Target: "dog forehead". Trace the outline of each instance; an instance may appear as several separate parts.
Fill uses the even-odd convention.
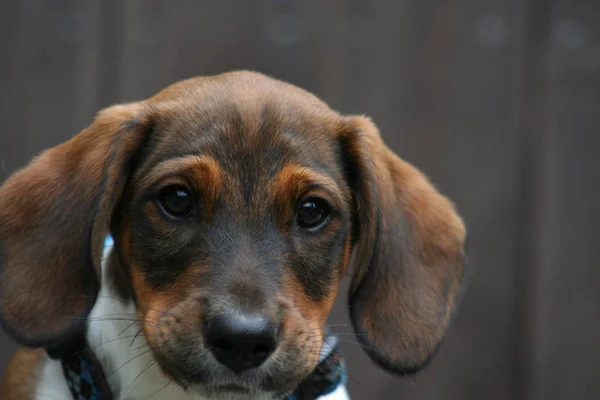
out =
[[[236,71],[215,76],[194,78],[182,81],[169,86],[147,101],[151,108],[162,118],[177,120],[182,124],[186,124],[189,132],[193,134],[194,130],[190,125],[200,125],[208,123],[218,123],[225,124],[233,122],[243,126],[247,131],[252,132],[262,125],[273,124],[295,125],[297,129],[303,127],[314,129],[306,130],[307,134],[326,126],[333,128],[340,124],[341,116],[313,94],[291,84],[271,78],[261,74],[247,71]]]
[[[313,95],[291,85],[254,73],[234,73],[211,78],[199,78],[181,82],[164,90],[166,94],[157,96],[152,105],[154,154],[157,160],[189,154],[200,154],[211,155],[225,166],[251,168],[250,161],[258,172],[268,166],[264,163],[278,164],[285,161],[303,164],[313,162],[331,164],[332,143],[336,140],[336,133],[343,129],[343,118]]]
[[[187,112],[181,109],[173,113],[161,114],[159,119],[152,128],[152,163],[169,158],[191,155],[203,155],[210,156],[227,168],[244,162],[245,167],[251,167],[248,162],[252,161],[252,167],[261,170],[266,167],[265,163],[293,162],[304,165],[314,163],[326,165],[336,161],[332,157],[337,139],[337,124],[331,121],[303,115],[296,110],[283,111],[272,104],[265,104],[255,109],[252,113],[231,103],[205,104]]]

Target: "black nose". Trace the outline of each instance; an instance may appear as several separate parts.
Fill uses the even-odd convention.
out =
[[[238,373],[245,370],[260,366],[273,352],[277,346],[277,330],[265,316],[254,314],[228,313],[211,318],[208,322],[205,329],[205,340],[218,361]]]

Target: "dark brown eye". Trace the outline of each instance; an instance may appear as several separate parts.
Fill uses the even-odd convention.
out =
[[[164,212],[174,217],[186,217],[191,213],[193,205],[191,196],[189,192],[184,186],[173,185],[165,188],[159,193],[158,201]]]
[[[329,206],[325,200],[317,198],[309,198],[302,203],[298,211],[297,220],[299,226],[303,228],[315,228],[321,225],[326,220],[329,215]]]

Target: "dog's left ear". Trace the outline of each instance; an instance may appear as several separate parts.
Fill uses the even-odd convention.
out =
[[[346,127],[340,138],[346,165],[348,183],[356,198],[353,243],[353,265],[354,271],[349,298],[350,316],[358,337],[368,355],[380,366],[393,373],[404,374],[416,372],[427,364],[439,346],[447,330],[460,288],[463,274],[465,227],[452,204],[434,188],[427,178],[415,168],[399,158],[384,144],[375,125],[366,117],[352,116],[346,118]]]
[[[70,140],[44,152],[32,161],[28,166],[12,175],[0,188],[0,319],[6,330],[22,345],[47,348],[51,355],[70,345],[73,338],[85,328],[85,320],[95,302],[100,284],[103,243],[108,232],[112,213],[123,192],[134,157],[144,142],[147,132],[142,103],[113,106],[100,112],[93,123]]]

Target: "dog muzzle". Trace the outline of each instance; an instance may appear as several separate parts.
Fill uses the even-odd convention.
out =
[[[346,363],[338,351],[338,338],[334,335],[326,335],[321,350],[318,365],[313,371],[296,389],[286,400],[351,400],[345,387],[347,376]],[[100,363],[84,337],[82,335],[81,344],[78,350],[62,357],[61,361],[64,377],[71,392],[74,400],[116,400],[110,388],[106,376]],[[113,242],[111,237],[107,237],[105,244],[105,249],[112,246]]]

